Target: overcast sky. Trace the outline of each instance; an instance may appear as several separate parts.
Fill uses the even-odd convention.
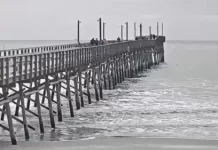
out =
[[[120,30],[119,26],[122,24],[125,25],[125,22],[129,22],[129,36],[133,38],[134,33],[133,26],[135,21],[137,24],[137,32],[139,35],[139,23],[143,23],[143,34],[148,34],[148,27],[152,26],[153,33],[156,33],[156,22],[164,23],[164,32],[167,38],[171,40],[218,40],[218,0],[0,0],[0,40],[67,40],[76,39],[77,35],[77,19],[81,20],[81,39],[85,40],[90,39],[93,37],[98,37],[98,19],[100,16],[105,23],[106,21],[106,39],[116,39],[120,34]]]

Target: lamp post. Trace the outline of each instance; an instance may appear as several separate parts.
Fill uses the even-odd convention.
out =
[[[100,17],[99,20],[96,21],[99,21],[99,41],[103,40],[102,39],[102,36],[101,33],[102,35],[101,31],[102,33],[101,27],[102,29],[102,25],[101,21],[102,21]]]
[[[140,36],[142,39],[142,24],[140,24]]]
[[[157,36],[159,36],[159,23],[157,21]]]
[[[77,41],[79,45],[80,43],[80,23],[81,23],[78,19],[78,34]]]
[[[103,41],[105,38],[105,24],[107,23],[103,22]]]
[[[151,26],[149,26],[149,37],[152,33],[151,32]]]
[[[163,29],[164,31],[164,26],[162,22],[162,37],[164,33],[164,32]]]
[[[123,41],[123,25],[121,25],[121,41]]]
[[[136,23],[134,23],[134,38],[136,38]]]
[[[128,41],[128,22],[126,22],[126,41]]]

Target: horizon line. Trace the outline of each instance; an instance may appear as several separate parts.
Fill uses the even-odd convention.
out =
[[[0,41],[77,41],[77,39],[49,39],[39,40],[41,39],[34,40],[26,39],[28,40],[22,39],[18,40],[14,39],[16,40],[1,40],[0,38]],[[203,41],[207,42],[205,41],[212,42],[218,42],[218,40],[207,40],[203,39],[199,40],[188,40],[178,39],[180,40],[176,39],[177,40],[169,39],[170,40],[166,39],[166,41],[187,41],[188,43],[188,41],[192,42],[197,41]],[[82,41],[90,41],[88,40],[79,40]],[[130,40],[132,40],[131,38]]]

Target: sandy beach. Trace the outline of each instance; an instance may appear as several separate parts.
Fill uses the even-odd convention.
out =
[[[3,150],[36,150],[40,149],[47,150],[102,150],[119,150],[123,149],[128,150],[179,150],[188,150],[186,149],[195,150],[217,150],[218,148],[218,142],[215,140],[204,140],[188,139],[184,139],[162,138],[135,138],[129,137],[131,138],[112,138],[102,139],[82,140],[76,141],[54,142],[18,142],[18,146],[12,146],[10,142],[1,142],[0,145],[0,149]]]

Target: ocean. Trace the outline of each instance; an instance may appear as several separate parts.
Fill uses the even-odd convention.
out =
[[[165,50],[165,63],[154,67],[150,70],[146,70],[133,79],[126,79],[123,83],[118,85],[115,90],[104,90],[104,99],[97,102],[92,98],[93,104],[87,106],[87,100],[85,107],[80,110],[75,111],[75,118],[71,118],[67,108],[68,102],[63,99],[63,104],[66,105],[63,114],[63,122],[56,122],[56,130],[50,129],[50,123],[48,117],[43,117],[45,128],[45,134],[40,134],[39,131],[37,118],[29,115],[28,119],[28,123],[36,128],[36,132],[32,131],[30,141],[60,141],[99,138],[132,137],[165,137],[186,138],[209,139],[218,139],[218,69],[217,65],[218,47],[218,42],[198,41],[168,41],[164,44]],[[24,134],[22,129],[22,125],[16,123],[15,128],[17,140],[24,140]],[[10,140],[7,131],[0,129],[0,140]],[[48,115],[48,111],[43,110],[44,115]],[[63,41],[56,41],[57,44],[62,44]],[[26,45],[36,46],[30,43],[26,42]],[[7,48],[12,45],[6,44]]]

